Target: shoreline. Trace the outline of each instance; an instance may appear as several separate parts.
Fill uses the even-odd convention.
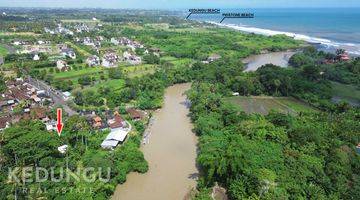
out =
[[[316,37],[309,36],[307,35],[289,32],[282,31],[278,31],[269,29],[253,27],[244,26],[233,24],[221,24],[216,22],[210,21],[199,21],[201,22],[212,25],[222,28],[226,28],[228,29],[235,30],[250,34],[255,34],[267,36],[284,35],[292,38],[296,40],[304,41],[307,45],[306,46],[311,45],[320,50],[333,53],[339,48],[344,49],[348,52],[351,57],[360,57],[360,43],[348,43],[338,42],[327,39]]]

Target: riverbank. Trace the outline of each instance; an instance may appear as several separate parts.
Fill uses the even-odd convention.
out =
[[[190,84],[177,84],[166,89],[163,108],[154,113],[152,125],[145,131],[149,133],[148,143],[142,146],[141,149],[149,165],[149,170],[146,174],[132,173],[127,176],[127,181],[123,184],[118,186],[112,198],[114,200],[140,200],[179,199],[183,199],[189,190],[196,187],[196,182],[198,175],[198,171],[196,167],[196,151],[197,139],[195,135],[192,131],[193,127],[189,117],[188,103],[183,93],[192,87]]]

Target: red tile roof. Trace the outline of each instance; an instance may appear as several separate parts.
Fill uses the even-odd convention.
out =
[[[115,114],[114,119],[114,121],[113,122],[109,124],[110,128],[114,129],[115,128],[119,128],[124,126],[124,120],[121,116],[120,114]]]

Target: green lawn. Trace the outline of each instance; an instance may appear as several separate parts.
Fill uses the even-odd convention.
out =
[[[4,46],[0,45],[0,56],[4,56],[7,55],[8,51]]]
[[[107,87],[111,88],[112,91],[118,90],[123,88],[125,84],[125,81],[122,79],[112,79],[110,80],[104,81],[97,84],[91,87],[89,87],[89,89],[93,89],[97,90],[101,87]]]
[[[126,73],[127,76],[131,78],[138,77],[140,77],[144,75],[154,73],[156,71],[157,67],[156,65],[148,64],[144,64],[142,65],[128,66],[123,68],[123,72]]]
[[[82,70],[71,70],[66,72],[54,73],[54,78],[57,79],[71,79],[78,78],[80,76],[89,75],[97,73],[103,71],[104,69],[100,67],[91,67],[87,68],[83,68]]]
[[[290,114],[295,115],[299,112],[317,111],[315,109],[304,103],[300,101],[290,97],[272,97],[264,96],[254,97],[239,96],[235,97],[231,97],[224,99],[227,101],[232,103],[237,106],[243,111],[249,114],[253,113],[257,113],[265,115],[269,113],[271,110],[275,110],[281,112]]]
[[[177,59],[169,62],[171,62],[176,67],[188,66],[192,64],[194,61],[191,59],[187,58],[183,58],[181,59]]]
[[[85,50],[83,49],[71,42],[64,42],[67,44],[72,48],[73,48],[81,54],[86,57],[92,56],[91,55],[91,54]]]

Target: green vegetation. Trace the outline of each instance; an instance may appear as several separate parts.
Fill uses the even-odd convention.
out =
[[[332,82],[332,86],[333,90],[332,90],[334,98],[335,97],[340,98],[340,100],[344,100],[344,101],[359,105],[360,105],[360,89],[357,87],[353,85],[348,85],[335,82]]]
[[[358,171],[360,164],[360,159],[354,150],[360,138],[358,132],[360,126],[358,122],[359,110],[343,103],[335,104],[331,103],[332,89],[332,84],[326,76],[321,76],[320,66],[306,65],[287,69],[272,65],[264,65],[255,72],[244,73],[239,68],[239,63],[222,60],[208,64],[195,63],[191,69],[195,82],[188,94],[191,104],[191,117],[194,123],[194,129],[199,138],[199,153],[197,161],[203,173],[198,186],[199,192],[196,199],[208,199],[208,195],[203,194],[217,183],[226,188],[229,199],[349,199],[356,198],[360,190],[356,185],[359,181]],[[323,112],[318,111],[297,100],[287,97],[294,97],[308,102]],[[264,100],[260,95],[282,96]],[[244,97],[228,97],[234,92],[240,93]],[[254,112],[268,115],[246,114]],[[270,107],[281,112],[269,111]],[[256,97],[246,97],[249,95],[256,95]],[[295,110],[298,114],[294,115]]]
[[[302,112],[315,111],[311,107],[293,98],[283,97],[268,97],[264,96],[256,97],[247,97],[241,96],[243,97],[231,97],[226,99],[226,101],[238,106],[241,110],[249,114],[253,113],[257,113],[266,115],[272,110],[274,110],[282,113],[295,114]]]
[[[227,188],[230,199],[328,199],[355,198],[360,190],[356,185],[359,181],[359,176],[356,175],[360,165],[360,160],[354,149],[359,138],[358,131],[360,127],[356,118],[359,114],[358,110],[351,110],[339,113],[305,113],[295,116],[274,112],[266,116],[254,115],[247,115],[222,99],[220,88],[213,84],[202,83],[194,85],[188,95],[192,103],[191,108],[191,116],[195,126],[195,130],[199,137],[199,154],[197,160],[204,174],[199,183],[200,190],[210,187],[216,182]]]
[[[56,73],[54,74],[54,78],[57,79],[71,79],[86,75],[89,75],[97,73],[103,70],[102,68],[98,67],[93,67],[89,68],[84,68],[80,70],[72,70],[64,72]]]
[[[81,55],[81,56],[86,57],[91,56],[91,54],[87,51],[81,48],[77,45],[73,44],[75,43],[70,42],[66,42],[66,44],[68,44],[71,48],[75,48],[73,49]]]
[[[4,46],[0,45],[0,56],[4,56],[8,54],[8,51]]]
[[[327,79],[338,82],[346,84],[350,84],[359,85],[360,83],[360,59],[357,58],[348,62],[344,62],[339,59],[339,55],[335,55],[330,53],[325,53],[320,51],[316,51],[313,47],[308,47],[301,53],[295,54],[289,61],[291,65],[295,67],[310,66],[314,66],[318,68],[322,73],[323,71],[323,76]],[[339,51],[340,54],[343,51]]]
[[[141,64],[143,65],[128,66],[123,68],[123,72],[126,73],[127,76],[131,78],[145,76],[143,75],[151,74],[155,73],[155,72],[158,67],[156,65],[148,64]]]
[[[229,56],[236,58],[243,58],[252,54],[261,52],[259,51],[265,49],[272,51],[278,51],[291,48],[297,48],[302,43],[283,36],[278,36],[268,37],[257,35],[253,35],[245,34],[231,30],[223,29],[210,29],[212,32],[181,32],[161,30],[154,29],[138,30],[128,28],[123,30],[122,33],[126,36],[134,36],[148,45],[158,47],[169,55],[178,58],[190,58],[200,60],[206,59],[211,53],[218,53],[224,57]]]
[[[210,25],[205,26],[196,22],[187,22],[177,17],[164,17],[162,10],[145,16],[142,11],[136,15],[128,15],[116,10],[110,14],[99,11],[96,16],[104,24],[95,31],[74,34],[78,37],[89,37],[102,36],[106,40],[98,52],[90,47],[74,43],[74,37],[67,35],[51,35],[44,32],[44,27],[56,27],[55,20],[61,20],[67,26],[80,22],[73,19],[91,19],[95,13],[85,12],[69,14],[61,10],[34,12],[39,22],[30,21],[25,17],[6,18],[0,29],[7,32],[16,24],[18,33],[33,32],[42,34],[40,39],[49,40],[54,44],[66,43],[76,51],[78,58],[74,60],[66,59],[71,68],[66,73],[55,68],[56,63],[46,55],[41,55],[42,61],[34,62],[31,54],[9,54],[5,57],[6,67],[15,71],[19,76],[27,72],[34,77],[43,80],[62,91],[71,91],[74,97],[73,108],[83,111],[106,111],[133,106],[142,109],[156,109],[161,107],[165,88],[175,83],[193,82],[192,89],[187,93],[191,103],[191,118],[194,124],[194,130],[199,137],[199,153],[197,161],[202,172],[198,185],[197,199],[210,199],[208,194],[216,183],[225,188],[230,199],[356,199],[360,192],[360,159],[353,149],[359,141],[359,110],[344,103],[334,104],[331,99],[335,92],[346,98],[359,96],[353,91],[359,85],[359,59],[341,63],[338,55],[316,51],[310,47],[290,59],[291,68],[282,68],[271,64],[263,66],[254,72],[245,73],[242,58],[265,51],[277,51],[302,47],[303,43],[282,35],[269,37],[243,33]],[[40,122],[23,121],[1,132],[0,143],[0,183],[0,190],[4,199],[107,199],[114,191],[116,184],[125,182],[127,173],[134,171],[145,173],[148,167],[139,147],[144,125],[135,124],[139,132],[133,132],[121,147],[110,152],[100,149],[100,143],[109,132],[94,131],[84,118],[76,116],[65,119],[66,125],[61,138],[53,133],[49,134]],[[40,166],[48,169],[53,166],[73,169],[87,167],[110,167],[112,171],[109,183],[98,182],[87,183],[83,180],[70,182],[19,183],[7,181],[7,168],[16,167]],[[84,61],[87,56],[94,54],[101,56],[104,51],[111,50],[121,54],[127,47],[115,47],[108,41],[113,37],[127,37],[140,42],[148,49],[159,48],[160,52],[144,55],[144,49],[136,50],[146,64],[131,66],[121,64],[116,68],[86,67]],[[22,39],[33,42],[40,38],[38,34],[0,34],[2,41],[10,43],[14,39]],[[86,187],[93,189],[93,193],[71,193],[57,194],[53,191],[64,186],[79,189]],[[23,188],[34,188],[44,187],[50,192],[30,195],[20,193]],[[221,58],[211,63],[201,63],[213,54],[219,54]],[[67,143],[69,148],[66,154],[60,154],[56,148]],[[0,77],[0,92],[4,87],[4,78]],[[235,92],[240,93],[241,97],[230,97]],[[332,81],[353,85],[341,85]]]
[[[2,166],[0,173],[0,189],[2,192],[1,199],[24,199],[28,198],[45,199],[108,199],[113,193],[117,184],[125,182],[127,173],[134,171],[143,173],[147,171],[148,167],[141,151],[139,151],[140,140],[142,132],[136,134],[132,134],[122,146],[113,151],[105,151],[101,149],[100,144],[102,140],[106,137],[107,132],[97,132],[93,131],[84,118],[76,116],[67,119],[61,138],[54,133],[48,133],[41,122],[35,121],[30,122],[24,121],[8,129],[1,133],[2,136],[0,154],[0,162]],[[43,182],[24,182],[20,178],[20,183],[8,178],[8,168],[12,168],[19,167],[20,171],[26,167],[35,167],[35,166],[44,168],[48,170],[55,169],[55,176],[58,180],[61,175],[60,169],[69,170],[76,174],[78,169],[83,170],[87,167],[91,167],[96,170],[89,171],[88,177],[95,176],[95,181],[89,182],[82,178],[84,173],[75,175],[81,179],[71,178],[69,183],[65,177],[58,182],[51,181],[50,177]],[[65,144],[69,145],[66,154],[59,153],[57,148]],[[100,167],[101,177],[104,179],[111,178],[107,181],[101,181],[97,173]],[[30,172],[30,177],[35,178],[35,169]],[[44,191],[42,192],[30,192],[29,187],[34,191]],[[16,176],[23,178],[21,173]],[[107,173],[110,168],[110,174]]]
[[[4,93],[2,92],[6,91],[7,87],[5,81],[4,75],[0,73],[0,93]]]

